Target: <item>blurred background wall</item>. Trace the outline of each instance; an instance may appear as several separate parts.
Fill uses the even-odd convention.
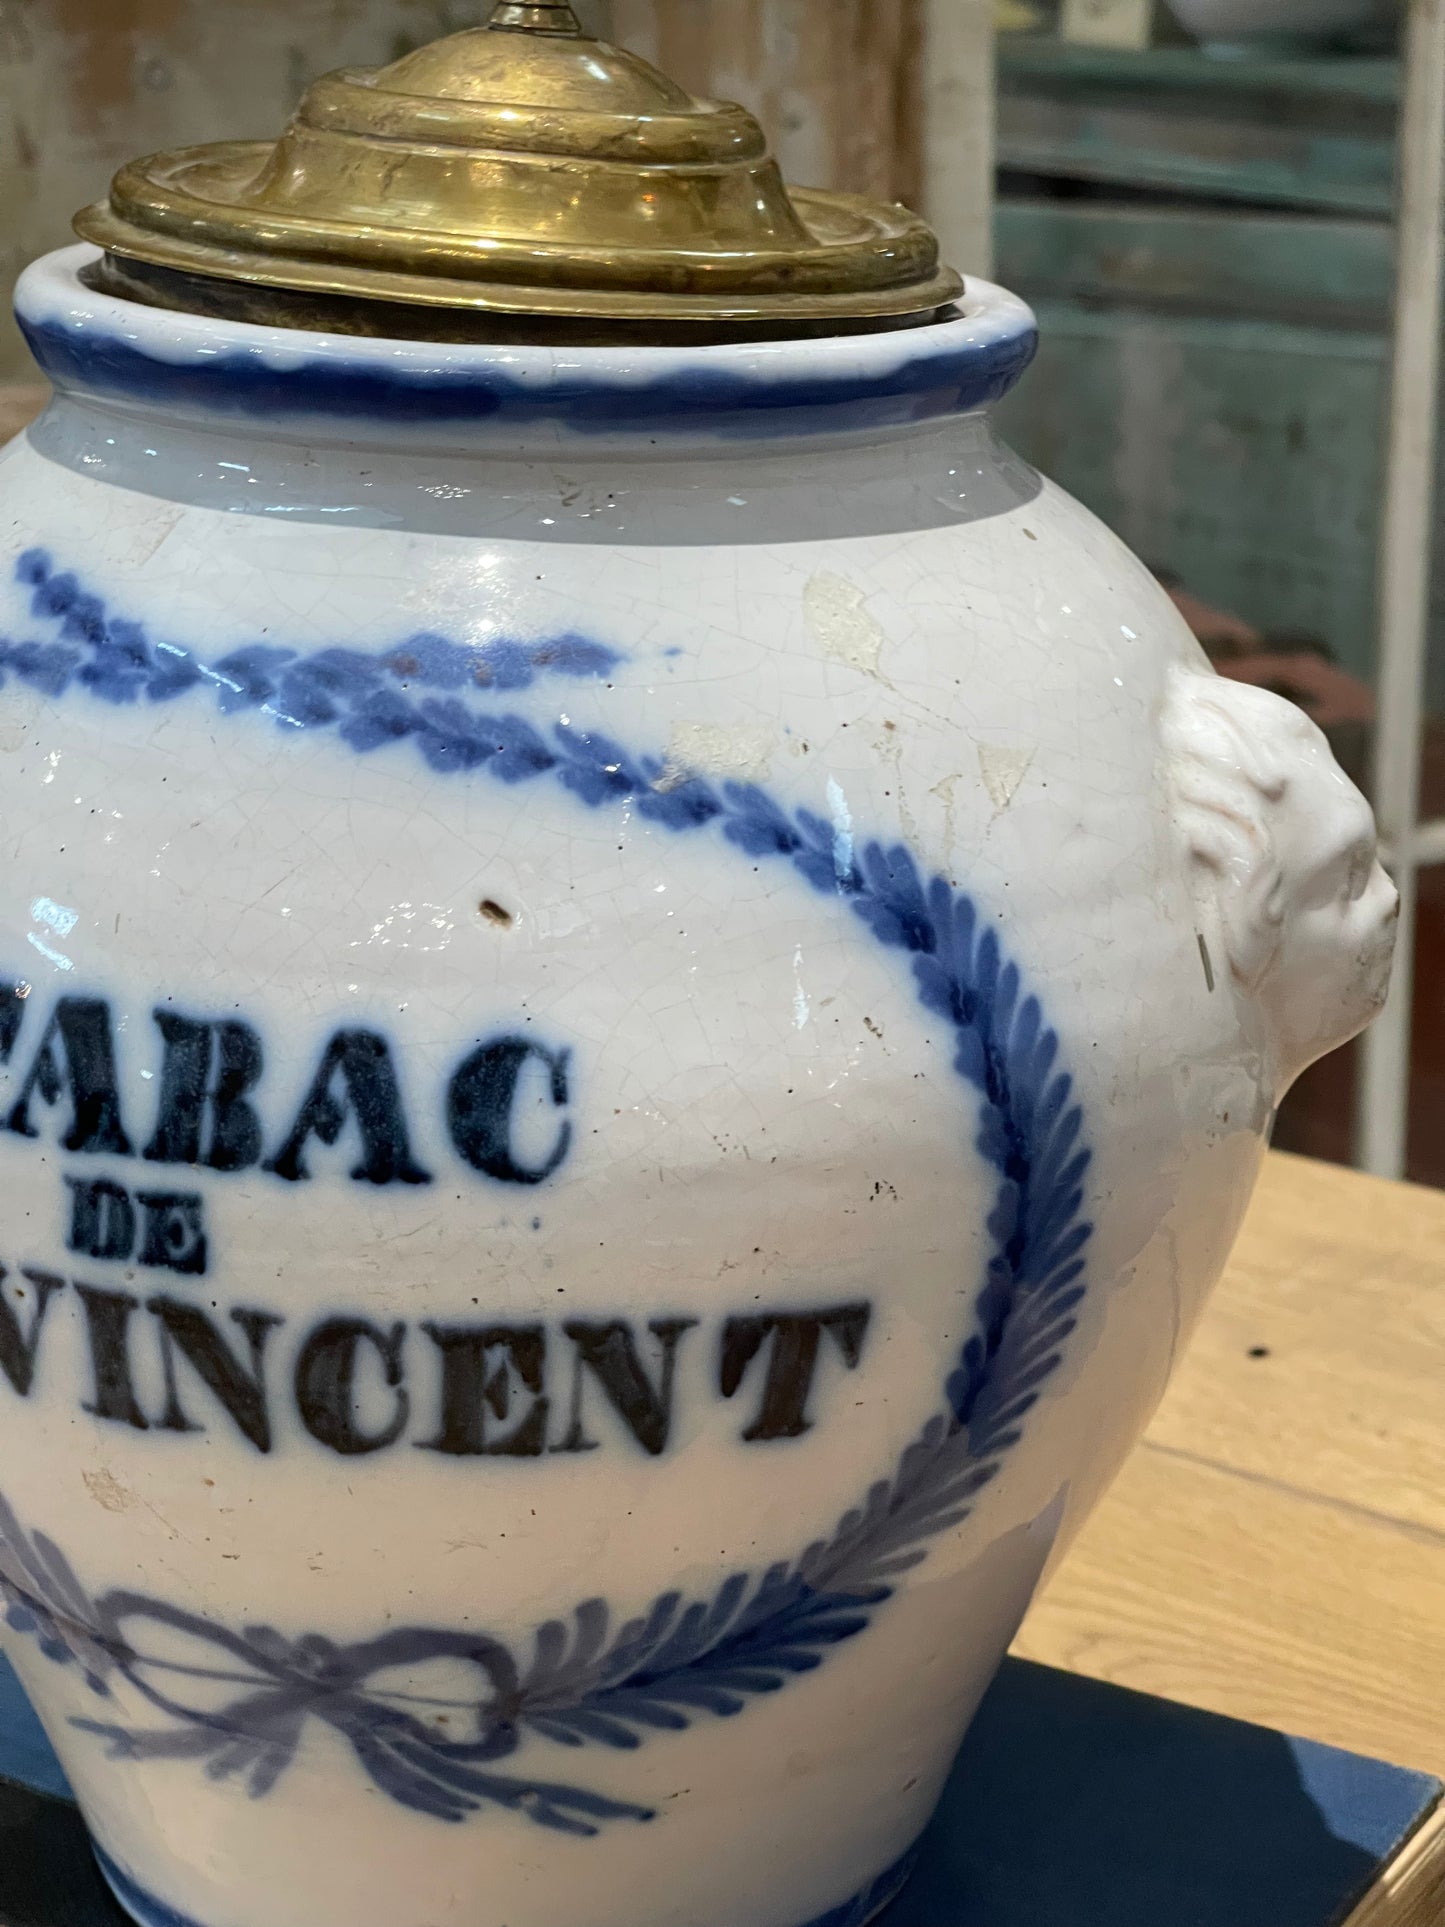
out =
[[[70,217],[83,203],[99,197],[118,165],[140,153],[192,142],[272,134],[280,129],[305,84],[331,66],[383,63],[438,35],[475,21],[480,6],[467,0],[0,0],[0,295],[31,258],[67,240]],[[0,379],[23,379],[27,360],[6,301],[0,328]]]
[[[490,0],[0,0],[0,382],[26,380],[29,362],[9,314],[8,290],[27,261],[67,240],[73,211],[101,195],[117,167],[137,154],[191,142],[275,135],[308,82],[331,67],[382,64],[437,36],[476,24],[490,12]],[[956,256],[978,270],[988,259],[991,8],[988,0],[576,0],[587,24],[650,56],[694,90],[741,100],[765,119],[789,178],[813,185],[843,187],[929,205]]]
[[[922,193],[921,115],[919,109],[922,6],[914,0],[777,0],[609,0],[614,37],[671,73],[692,90],[742,100],[765,119],[789,178],[919,203]]]

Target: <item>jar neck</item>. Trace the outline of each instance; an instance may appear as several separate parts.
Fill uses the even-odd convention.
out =
[[[80,394],[59,394],[29,433],[35,451],[91,485],[103,484],[185,507],[297,524],[383,528],[454,537],[617,547],[774,545],[791,541],[845,540],[959,526],[1008,512],[1033,499],[1041,485],[1035,473],[999,441],[986,411],[866,438],[800,442],[738,441],[723,447],[598,443],[576,438],[565,448],[372,447],[341,437],[304,440],[268,432],[267,424],[171,420]]]

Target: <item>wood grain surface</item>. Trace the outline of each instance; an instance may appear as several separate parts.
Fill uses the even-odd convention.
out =
[[[0,445],[4,444],[28,425],[42,409],[49,396],[49,388],[41,382],[25,383],[0,383]]]
[[[1016,1650],[1025,1656],[1445,1776],[1445,1196],[1275,1154],[1228,1273],[1155,1424],[1025,1626]]]

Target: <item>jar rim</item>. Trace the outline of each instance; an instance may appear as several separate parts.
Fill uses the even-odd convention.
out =
[[[571,346],[478,342],[444,343],[298,330],[147,306],[89,286],[85,278],[103,259],[98,248],[79,244],[46,256],[26,270],[16,290],[16,313],[38,363],[59,392],[160,412],[289,430],[360,423],[404,433],[425,427],[509,432],[536,429],[657,441],[679,437],[766,438],[897,428],[983,408],[1000,399],[1023,374],[1037,349],[1036,323],[1027,305],[1002,288],[972,277],[955,315],[905,330],[724,344]]]

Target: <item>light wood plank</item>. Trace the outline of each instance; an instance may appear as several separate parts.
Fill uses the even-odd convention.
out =
[[[45,384],[0,384],[0,446],[19,433],[38,415],[49,398],[50,390]]]
[[[1406,1187],[1294,1158],[1273,1157],[1233,1261],[1150,1435],[1154,1442],[1436,1533],[1445,1560],[1445,1194]],[[1249,1356],[1263,1346],[1267,1359]]]
[[[1025,1657],[1422,1770],[1445,1775],[1445,1558],[1435,1539],[1145,1444],[1134,1458],[1025,1625],[1017,1650]]]
[[[1445,1196],[1276,1155],[1272,1157],[1234,1260],[1154,1427],[1026,1626],[1018,1649],[1028,1657],[1445,1775],[1445,1365]]]
[[[968,275],[989,276],[993,270],[993,235],[995,160],[994,0],[924,0],[921,69],[918,85],[921,108],[921,210],[937,230],[945,259]],[[900,175],[898,190],[906,199],[910,182]]]

